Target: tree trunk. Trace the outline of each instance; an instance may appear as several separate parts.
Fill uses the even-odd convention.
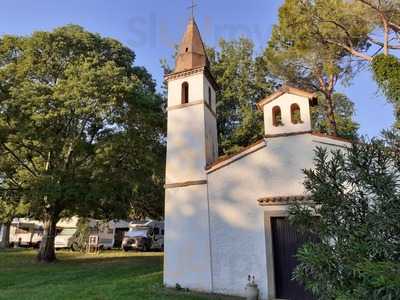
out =
[[[384,34],[384,41],[383,45],[384,49],[383,49],[385,57],[389,55],[389,29],[388,22],[386,19],[385,15],[381,12],[380,13],[381,19],[382,19]]]
[[[10,229],[11,224],[12,223],[6,223],[1,225],[3,226],[2,230],[2,233],[0,245],[0,248],[9,248]]]
[[[327,115],[329,123],[329,130],[330,130],[329,134],[331,134],[335,136],[338,136],[337,126],[336,119],[334,111],[334,106],[332,96],[332,94],[328,94],[326,98],[327,104]]]
[[[41,242],[39,251],[37,257],[38,261],[48,263],[53,262],[56,260],[55,249],[54,245],[56,233],[56,225],[58,221],[58,217],[53,216],[49,216],[47,220],[45,220],[44,225],[44,234]]]

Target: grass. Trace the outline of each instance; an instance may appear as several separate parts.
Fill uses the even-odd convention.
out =
[[[44,300],[51,299],[64,300],[68,299],[103,300],[113,299],[164,300],[211,300],[233,299],[215,295],[204,295],[167,289],[162,286],[162,275],[163,256],[159,253],[124,253],[120,251],[106,251],[98,255],[89,255],[64,251],[57,252],[58,262],[53,264],[40,264],[35,261],[36,252],[32,250],[9,250],[0,252],[0,300],[6,299],[23,300]]]

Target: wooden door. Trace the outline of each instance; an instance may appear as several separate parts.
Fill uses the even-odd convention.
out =
[[[298,262],[295,256],[299,247],[310,238],[297,232],[295,228],[291,225],[286,217],[278,217],[274,218],[271,218],[272,236],[273,245],[274,265],[276,298],[294,300],[311,300],[314,298],[306,291],[302,285],[292,279],[292,273],[297,265]]]

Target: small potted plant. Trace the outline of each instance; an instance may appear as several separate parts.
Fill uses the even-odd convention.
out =
[[[258,300],[259,292],[259,290],[257,285],[255,282],[255,276],[248,275],[248,282],[245,289],[246,293],[246,299],[249,300]]]

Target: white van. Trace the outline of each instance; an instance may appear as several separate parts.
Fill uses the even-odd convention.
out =
[[[163,251],[164,247],[164,221],[159,221],[150,220],[143,222],[134,222],[130,223],[129,230],[125,235],[122,245],[122,249],[125,251],[132,250],[146,251],[153,250],[158,250]]]
[[[126,227],[128,223],[123,221],[113,222],[115,221],[106,222],[90,219],[89,222],[90,231],[90,235],[99,235],[99,247],[103,249],[112,249],[114,245],[115,239],[115,231],[119,226]],[[78,231],[77,227],[78,219],[74,227],[66,227],[62,229],[60,233],[56,236],[55,241],[55,249],[71,249],[74,251],[79,250],[80,244],[78,241]]]
[[[75,251],[76,250],[77,252],[78,248],[77,244],[75,241],[77,230],[76,226],[75,228],[64,228],[56,235],[55,240],[55,249],[65,249],[70,248]]]

